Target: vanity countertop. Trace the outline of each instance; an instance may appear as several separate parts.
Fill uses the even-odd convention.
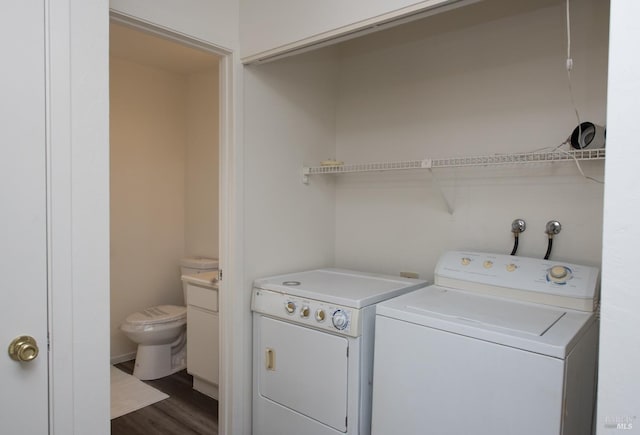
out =
[[[189,275],[182,275],[182,281],[185,282],[216,289],[218,288],[218,271],[213,271],[204,273]]]

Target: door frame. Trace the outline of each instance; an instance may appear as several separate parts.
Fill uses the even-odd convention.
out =
[[[45,104],[44,111],[46,127],[45,137],[47,206],[47,263],[49,402],[49,434],[109,434],[109,368],[108,364],[109,316],[109,293],[109,207],[108,38],[108,0],[85,1],[81,0],[43,0],[45,7]]]
[[[237,410],[233,410],[233,372],[234,351],[238,352],[238,344],[234,348],[233,343],[238,343],[238,337],[234,336],[233,319],[241,309],[241,304],[234,303],[235,296],[232,289],[238,288],[238,274],[241,273],[240,250],[237,242],[241,228],[237,213],[239,176],[235,129],[236,125],[234,98],[237,84],[234,78],[235,54],[231,49],[210,43],[159,25],[110,9],[110,20],[137,30],[220,56],[219,70],[219,266],[224,276],[219,282],[220,351],[219,400],[219,433],[229,433],[234,419],[238,419]]]

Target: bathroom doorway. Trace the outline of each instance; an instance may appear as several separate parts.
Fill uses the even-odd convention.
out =
[[[136,347],[120,330],[120,326],[129,314],[155,305],[184,305],[180,272],[180,259],[189,255],[221,259],[220,215],[221,131],[222,108],[221,85],[224,74],[224,54],[213,48],[164,31],[113,17],[110,26],[110,184],[111,274],[111,364],[134,359]]]

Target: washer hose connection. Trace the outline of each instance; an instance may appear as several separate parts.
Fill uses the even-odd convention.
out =
[[[516,219],[512,222],[511,229],[514,236],[514,243],[513,248],[510,255],[515,255],[517,251],[519,242],[519,234],[525,231],[526,227],[526,222],[522,219]]]
[[[553,242],[553,237],[558,234],[561,230],[561,225],[559,221],[551,220],[546,225],[546,231],[545,231],[548,236],[548,244],[546,253],[544,257],[545,260],[549,259],[552,250]]]

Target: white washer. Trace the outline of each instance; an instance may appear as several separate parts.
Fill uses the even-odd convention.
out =
[[[511,435],[588,435],[593,429],[598,324],[592,311],[597,299],[598,270],[594,268],[527,258],[468,252],[450,252],[443,256],[436,267],[435,284],[377,305],[374,371],[372,435],[396,434],[411,435],[430,433],[441,435]]]
[[[319,269],[255,280],[252,300],[254,345],[253,370],[253,435],[260,435],[366,435],[370,433],[372,372],[375,315],[375,304],[385,300],[425,286],[426,281],[337,269]]]

